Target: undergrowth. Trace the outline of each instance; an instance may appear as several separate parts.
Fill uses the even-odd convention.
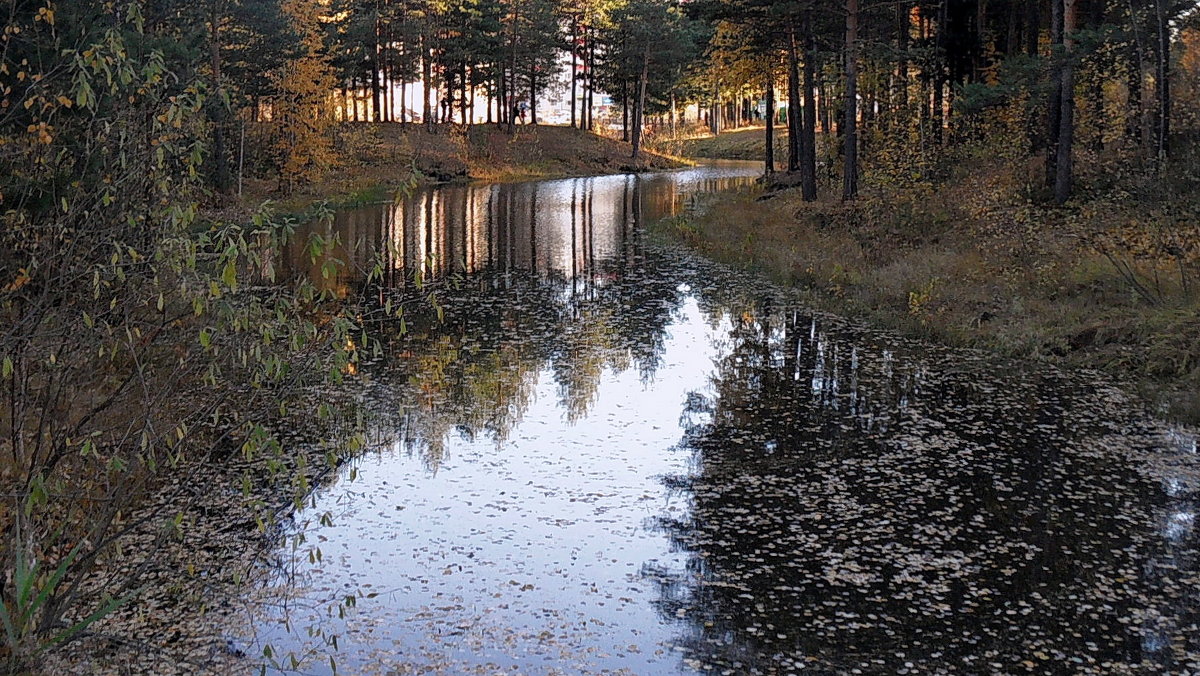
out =
[[[1172,417],[1193,422],[1200,419],[1200,308],[1196,293],[1200,236],[1191,224],[1200,202],[1185,177],[1171,176],[1172,190],[1144,190],[1153,177],[1130,176],[1118,192],[1100,172],[1082,176],[1080,197],[1061,209],[1041,205],[1030,179],[1037,163],[961,156],[940,180],[874,184],[854,203],[837,201],[835,185],[822,186],[822,199],[805,204],[796,190],[769,192],[761,188],[728,196],[703,214],[676,218],[658,226],[662,232],[719,260],[754,267],[804,291],[813,304],[840,313],[858,315],[911,336],[1109,372],[1147,394]]]

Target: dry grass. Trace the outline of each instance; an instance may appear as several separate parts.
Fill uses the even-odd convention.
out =
[[[1130,281],[1097,247],[1102,238],[1120,229],[1141,231],[1143,241],[1164,224],[1146,216],[1161,206],[1128,200],[1115,204],[1102,198],[1086,198],[1064,210],[1032,206],[1023,196],[1030,168],[979,162],[963,166],[941,186],[870,192],[848,205],[827,197],[808,205],[792,190],[764,196],[760,189],[735,195],[701,216],[664,224],[665,230],[714,258],[757,268],[806,291],[813,303],[836,312],[865,316],[876,323],[905,333],[955,345],[980,347],[1012,355],[1044,359],[1077,367],[1105,369],[1171,405],[1178,418],[1200,420],[1200,303],[1195,292],[1184,293],[1179,270],[1194,288],[1198,266],[1148,255],[1133,245],[1117,254],[1152,292],[1153,299],[1137,293]]]
[[[292,207],[317,199],[332,198],[353,202],[385,197],[388,193],[410,183],[415,170],[420,181],[435,182],[477,180],[504,181],[665,169],[683,166],[685,162],[653,152],[644,152],[636,166],[631,159],[631,144],[563,126],[517,126],[513,135],[494,125],[475,125],[468,131],[457,125],[440,125],[432,134],[421,125],[375,124],[345,124],[336,131],[337,164],[320,180],[286,196],[281,195],[277,179],[247,181],[246,199],[253,204],[269,197],[286,197]]]
[[[651,147],[671,155],[687,157],[762,161],[765,147],[765,127],[726,131],[716,136],[709,135],[675,140],[667,138],[657,139],[651,142]],[[788,133],[785,125],[776,126],[775,151],[777,165],[785,165],[787,156]]]

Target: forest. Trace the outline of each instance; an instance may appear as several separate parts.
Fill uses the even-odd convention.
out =
[[[331,146],[337,126],[351,121],[402,125],[497,124],[539,123],[538,105],[550,89],[569,93],[570,126],[599,132],[619,129],[624,140],[640,146],[649,119],[656,130],[675,129],[685,104],[698,106],[712,134],[753,120],[779,122],[788,133],[787,157],[779,160],[810,200],[816,195],[817,134],[835,134],[844,200],[856,196],[864,163],[892,173],[928,172],[947,148],[999,140],[1008,152],[1043,157],[1047,197],[1061,205],[1073,194],[1077,164],[1116,153],[1138,170],[1166,165],[1173,152],[1185,157],[1193,94],[1194,3],[1166,2],[863,2],[528,0],[515,2],[376,0],[214,0],[200,3],[134,2],[13,3],[5,28],[6,123],[46,145],[67,143],[75,117],[106,102],[74,68],[104,68],[89,60],[104,39],[117,39],[135,68],[150,60],[170,75],[163,96],[194,96],[204,110],[195,137],[204,143],[204,185],[219,194],[232,191],[235,175],[268,173],[290,187],[337,163]],[[596,124],[597,93],[612,105],[610,115]],[[763,115],[761,108],[801,111],[796,115]]]
[[[265,540],[284,506],[302,507],[317,483],[368,445],[353,396],[314,401],[314,390],[340,388],[386,347],[377,328],[407,332],[403,304],[338,287],[337,238],[290,239],[308,222],[331,219],[335,209],[410,193],[441,181],[646,172],[720,158],[753,159],[761,169],[756,187],[718,201],[709,213],[681,215],[651,227],[718,259],[752,267],[811,294],[814,305],[866,317],[905,335],[1115,373],[1183,420],[1200,419],[1200,306],[1196,298],[1200,224],[1200,12],[1184,0],[8,0],[0,53],[0,670],[24,674],[52,655],[70,661],[103,620],[154,598],[158,607],[208,603],[168,581],[171,574],[198,575],[182,553],[198,551],[190,536],[206,490],[188,479],[197,466],[221,468],[208,482],[237,504],[236,519]],[[319,428],[320,448],[296,451],[277,434],[300,423]],[[289,247],[311,258],[314,279],[284,279],[281,254]],[[441,319],[440,290],[418,278],[421,311]],[[386,270],[367,264],[361,286],[383,286]],[[222,577],[221,557],[208,551],[207,569]]]

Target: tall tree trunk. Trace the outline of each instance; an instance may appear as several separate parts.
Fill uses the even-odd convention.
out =
[[[1021,3],[1010,1],[1010,5],[1006,22],[1007,24],[1005,38],[1004,57],[1014,56],[1018,51],[1018,42],[1019,30],[1021,23]]]
[[[461,67],[460,74],[462,85],[462,98],[460,104],[462,123],[464,126],[469,128],[471,124],[471,109],[469,93],[470,93],[470,82],[465,62]]]
[[[222,65],[220,44],[218,3],[213,3],[210,19],[210,63],[214,88],[218,95],[211,100],[208,107],[212,124],[213,144],[212,154],[213,170],[213,187],[222,194],[228,193],[232,186],[231,176],[226,149],[225,131],[226,109],[223,93],[224,89],[222,81]]]
[[[1171,104],[1170,81],[1170,29],[1167,15],[1163,6],[1164,0],[1155,0],[1156,24],[1158,44],[1155,74],[1156,93],[1155,144],[1156,160],[1161,167],[1168,161],[1170,147],[1170,114]]]
[[[622,81],[622,141],[627,142],[631,142],[630,133],[630,117],[629,113],[630,103],[629,99],[630,95],[627,81]]]
[[[591,69],[589,54],[589,28],[585,23],[581,28],[581,41],[580,50],[581,64],[580,85],[581,89],[580,114],[580,125],[583,130],[591,130],[590,119],[590,93]]]
[[[936,144],[940,145],[944,143],[945,125],[945,107],[944,94],[947,81],[947,44],[949,33],[947,29],[949,2],[941,2],[938,7],[938,22],[936,40],[936,48],[934,58],[933,98],[931,114],[931,118],[933,125],[933,137]]]
[[[380,52],[381,48],[380,39],[380,26],[377,15],[375,26],[370,63],[371,71],[371,92],[372,108],[371,119],[375,122],[382,122],[382,94],[380,78]]]
[[[1129,0],[1128,5],[1130,30],[1133,38],[1129,55],[1128,96],[1128,116],[1126,124],[1126,136],[1132,140],[1140,147],[1144,145],[1144,123],[1145,114],[1143,100],[1143,85],[1146,69],[1146,50],[1142,41],[1137,9],[1134,0]]]
[[[857,54],[858,10],[858,0],[847,0],[845,63],[846,78],[844,136],[843,200],[850,200],[856,198],[858,191],[858,151],[857,128],[857,92],[858,58]]]
[[[530,110],[530,124],[537,125],[537,99],[536,76],[536,66],[531,66],[529,74],[529,88]]]
[[[673,90],[670,97],[670,133],[673,140],[677,134],[677,119],[676,96]]]
[[[570,124],[572,128],[577,127],[576,107],[577,107],[576,95],[578,78],[577,76],[578,40],[578,25],[576,17],[572,15],[570,32],[571,48],[571,73],[570,96]]]
[[[1027,56],[1034,57],[1038,55],[1039,47],[1040,25],[1041,21],[1040,16],[1040,11],[1041,3],[1037,0],[1025,0],[1026,27],[1025,40],[1026,41],[1025,52]]]
[[[1063,92],[1061,84],[1063,75],[1061,61],[1064,57],[1063,32],[1063,0],[1051,0],[1052,19],[1050,28],[1052,51],[1051,58],[1056,61],[1052,71],[1052,86],[1048,106],[1046,158],[1045,167],[1045,182],[1047,187],[1053,190],[1056,186],[1058,171],[1058,160],[1063,106],[1062,102]]]
[[[817,84],[820,100],[820,119],[822,131],[827,134],[832,131],[831,113],[829,103],[830,99],[829,92],[829,88],[822,75],[818,80]]]
[[[508,90],[507,83],[507,79],[504,72],[504,64],[499,62],[496,65],[496,87],[498,100],[497,105],[497,124],[503,126],[507,124],[509,119],[510,111],[508,102],[511,94]]]
[[[421,35],[419,44],[421,53],[422,81],[422,100],[423,115],[422,119],[428,131],[432,132],[434,128],[434,110],[430,98],[433,92],[432,71],[432,65],[431,61],[432,51],[425,35]]]
[[[394,102],[394,94],[392,90],[392,69],[389,54],[391,35],[391,27],[385,22],[382,29],[382,41],[380,51],[380,55],[383,91],[383,121],[388,122],[394,122],[393,106]]]
[[[909,65],[908,55],[910,32],[910,5],[906,2],[898,2],[896,8],[897,52],[898,56],[895,75],[896,79],[897,97],[895,104],[897,117],[907,114],[909,99],[908,91]]]
[[[805,12],[804,19],[803,62],[803,83],[802,102],[803,110],[800,127],[800,145],[801,155],[800,168],[802,200],[813,201],[817,199],[815,149],[816,103],[814,99],[815,73],[815,51],[812,24],[811,10]]]
[[[642,67],[638,84],[639,91],[635,109],[634,130],[632,144],[632,159],[635,165],[638,163],[642,141],[644,114],[649,66],[649,43],[644,47]]]
[[[774,148],[775,140],[774,115],[775,109],[775,73],[773,67],[768,73],[766,78],[765,101],[766,106],[765,117],[765,132],[764,167],[765,175],[769,177],[774,174],[775,168]]]
[[[509,67],[509,87],[511,99],[510,106],[514,108],[517,106],[517,31],[518,18],[516,14],[516,8],[520,5],[514,2],[510,40]],[[517,110],[510,110],[509,133],[515,133],[515,127],[517,115]]]
[[[595,127],[594,114],[596,86],[596,78],[595,74],[596,64],[596,52],[595,29],[593,28],[588,39],[589,58],[588,99],[588,131],[594,131]]]
[[[387,47],[385,42],[383,49],[382,71],[383,95],[383,105],[384,121],[389,122],[394,122],[394,94],[392,86],[392,69],[387,56]]]
[[[1064,56],[1060,80],[1060,103],[1061,107],[1054,190],[1055,202],[1061,205],[1069,199],[1072,190],[1073,180],[1074,94],[1074,42],[1073,34],[1076,28],[1076,0],[1062,0],[1062,21]]]
[[[788,79],[787,83],[788,105],[787,127],[788,131],[788,158],[787,165],[789,173],[798,171],[800,164],[800,151],[801,135],[800,128],[801,110],[797,44],[794,23],[788,22]]]
[[[720,97],[720,86],[719,82],[714,82],[711,120],[712,134],[719,135],[724,127],[724,123],[721,98]]]
[[[1098,155],[1104,152],[1105,131],[1111,126],[1105,113],[1102,75],[1103,69],[1097,63],[1091,74],[1088,90],[1089,90],[1088,98],[1091,109],[1091,115],[1094,121],[1091,126],[1094,128],[1090,145],[1092,152]]]

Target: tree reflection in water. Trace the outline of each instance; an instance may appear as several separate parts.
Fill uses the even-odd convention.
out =
[[[398,435],[410,451],[421,453],[430,467],[438,466],[449,434],[486,435],[500,442],[521,418],[543,368],[552,371],[568,423],[585,417],[602,371],[636,368],[644,380],[654,376],[667,326],[683,299],[676,280],[646,259],[644,224],[687,209],[700,196],[744,184],[755,173],[751,167],[715,167],[676,174],[611,176],[511,184],[444,186],[420,191],[390,203],[337,212],[330,222],[311,224],[299,232],[280,264],[284,277],[303,275],[336,295],[364,300],[368,334],[386,339],[384,357],[366,364],[362,374],[374,381],[360,397],[368,401],[375,443]],[[314,236],[335,244],[321,256],[313,256],[307,244]],[[390,317],[385,308],[405,308],[402,318]],[[331,275],[328,261],[338,262]]]
[[[489,187],[455,186],[336,221],[345,268],[327,279],[329,289],[364,300],[364,323],[384,347],[347,388],[378,444],[420,459],[427,474],[384,459],[374,465],[375,493],[336,487],[312,503],[359,505],[362,522],[323,531],[359,567],[313,572],[326,588],[341,590],[373,575],[378,554],[408,583],[405,600],[421,598],[433,609],[412,615],[401,603],[379,603],[371,620],[389,627],[378,635],[421,647],[393,657],[433,668],[444,658],[430,639],[446,625],[471,628],[454,658],[464,668],[491,668],[498,655],[530,668],[560,647],[599,670],[789,673],[803,666],[825,672],[1156,672],[1200,669],[1194,521],[1198,471],[1194,437],[1146,418],[1115,390],[1082,376],[896,340],[840,320],[803,311],[784,293],[756,279],[646,244],[642,222],[675,212],[697,191],[722,187],[699,173],[693,182],[619,177]],[[284,267],[299,275],[323,266],[295,251]],[[667,391],[655,406],[672,408],[666,428],[642,406]],[[368,630],[356,636],[373,651],[388,646]],[[379,263],[384,284],[366,285],[364,273]],[[432,564],[463,577],[428,578]],[[654,642],[653,652],[629,649],[634,640]],[[456,463],[449,448],[474,454]],[[412,496],[386,495],[399,484]],[[608,418],[584,420],[606,406]],[[549,625],[558,642],[542,644]],[[602,612],[611,624],[589,624]],[[656,390],[663,373],[676,379]],[[489,618],[477,608],[502,608]]]
[[[1151,575],[1146,563],[1171,552],[1138,515],[1164,498],[1153,467],[1162,448],[1145,423],[1097,395],[1096,387],[1052,372],[960,354],[935,370],[921,365],[947,356],[887,343],[837,322],[784,307],[768,296],[725,305],[729,338],[706,393],[694,393],[685,406],[681,447],[692,452],[692,472],[666,481],[691,503],[686,518],[662,520],[661,527],[690,558],[686,571],[645,570],[660,581],[662,615],[681,622],[681,642],[693,663],[745,673],[781,673],[803,665],[836,670],[858,668],[876,672],[1107,671],[1126,667],[1150,672],[1180,668],[1196,650],[1196,585],[1159,564]],[[1165,615],[1168,633],[1149,646],[1137,626]],[[1189,519],[1168,515],[1167,537],[1190,538],[1184,549],[1195,552],[1191,531],[1171,526]]]

